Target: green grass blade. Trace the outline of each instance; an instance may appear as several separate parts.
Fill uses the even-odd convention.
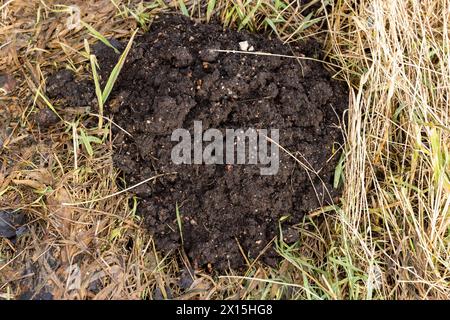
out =
[[[337,165],[335,169],[334,176],[333,186],[336,190],[337,189],[340,183],[343,178],[343,166],[345,158],[345,157],[344,153],[342,153]]]
[[[49,108],[50,109],[61,119],[59,120],[63,120],[56,110],[55,109],[53,105],[47,98],[44,94],[41,93],[41,89],[39,87],[36,92],[37,96],[39,96],[46,104]]]
[[[103,109],[104,103],[102,95],[102,91],[100,85],[97,70],[97,63],[95,55],[90,55],[90,59],[92,72],[95,88],[95,90],[98,102],[99,110],[99,114],[100,114],[98,127],[101,129],[103,125]]]
[[[212,0],[208,1],[208,3],[206,16],[207,22],[209,22],[211,18],[213,10],[214,10],[216,3],[216,1],[215,0]]]
[[[92,157],[94,154],[94,152],[89,140],[84,130],[80,129],[80,138],[81,142],[85,148],[85,149],[88,154],[88,155]]]
[[[270,19],[267,16],[264,20],[265,23],[277,34],[278,34],[277,29],[274,22]]]
[[[190,16],[186,6],[183,0],[178,0],[178,1],[180,8],[180,9],[183,14],[184,15],[188,17]]]
[[[248,15],[246,15],[244,19],[240,24],[238,29],[240,30],[246,26],[254,16],[257,11],[261,5],[261,0],[258,0],[258,1],[254,6]]]
[[[137,28],[133,33],[124,51],[120,57],[119,60],[114,68],[111,73],[106,84],[102,94],[102,100],[103,104],[105,103],[109,96],[117,79],[124,64],[127,56],[130,50],[135,36],[138,30]]]
[[[81,20],[82,25],[86,28],[87,28],[91,35],[95,38],[99,40],[107,46],[111,48],[118,54],[120,53],[118,49],[113,46],[105,37],[91,26],[88,24],[82,21]]]

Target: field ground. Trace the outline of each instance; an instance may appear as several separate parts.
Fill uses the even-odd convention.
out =
[[[184,299],[441,299],[449,298],[450,228],[449,123],[450,59],[449,24],[450,1],[379,0],[293,1],[264,0],[154,1],[39,1],[1,0],[0,5],[0,84],[2,88],[0,99],[0,212],[17,210],[24,214],[27,224],[16,239],[0,238],[0,298],[111,299],[175,298]],[[68,68],[85,78],[92,76],[90,49],[97,39],[115,38],[128,43],[137,28],[139,33],[148,29],[154,16],[165,11],[175,11],[202,21],[218,19],[224,26],[272,33],[289,44],[312,36],[324,42],[325,64],[335,77],[348,83],[350,103],[343,129],[345,136],[345,155],[336,168],[344,190],[340,202],[310,213],[299,227],[300,240],[292,246],[278,241],[277,249],[283,259],[275,269],[255,260],[245,273],[230,270],[219,275],[192,269],[182,251],[163,256],[142,228],[136,209],[136,199],[118,187],[119,174],[112,166],[112,141],[110,120],[90,110],[68,107],[55,110],[63,119],[46,134],[41,133],[36,123],[46,124],[53,113],[44,112],[55,107],[45,95],[45,79],[56,68]],[[87,119],[95,120],[96,125],[86,127]]]

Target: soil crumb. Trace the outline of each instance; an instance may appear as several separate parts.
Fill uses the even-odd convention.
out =
[[[339,193],[332,185],[342,137],[338,124],[348,103],[347,90],[343,84],[334,80],[320,62],[257,53],[262,52],[289,56],[321,58],[320,46],[312,40],[293,46],[285,46],[278,40],[242,31],[225,30],[218,24],[199,24],[181,16],[163,15],[154,21],[148,33],[136,39],[105,108],[110,117],[133,137],[114,126],[114,164],[123,172],[127,186],[131,186],[153,176],[174,172],[142,185],[131,191],[139,197],[138,213],[144,218],[146,227],[153,236],[158,249],[166,253],[182,246],[195,267],[206,267],[221,270],[228,268],[245,268],[247,258],[250,262],[257,257],[270,264],[276,263],[277,255],[272,247],[266,250],[267,245],[280,235],[280,225],[285,242],[291,243],[298,240],[298,232],[293,225],[300,223],[305,214],[332,201]],[[172,148],[179,142],[171,140],[172,131],[181,128],[187,129],[193,135],[194,121],[202,121],[202,131],[213,128],[223,132],[227,129],[279,129],[279,143],[286,151],[280,150],[279,169],[277,175],[260,175],[261,165],[200,164],[176,165],[171,160]],[[49,97],[66,99],[70,104],[86,105],[96,100],[91,82],[77,82],[66,70],[49,78],[47,86]],[[93,49],[99,62],[101,81],[104,85],[119,56],[107,46],[98,43]],[[249,53],[218,52],[210,49],[239,50],[244,44]]]

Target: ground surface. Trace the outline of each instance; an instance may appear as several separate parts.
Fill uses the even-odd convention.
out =
[[[181,242],[176,210],[178,204],[181,217],[184,249],[196,267],[210,264],[217,269],[244,267],[243,253],[250,259],[257,258],[271,240],[279,235],[279,222],[282,217],[290,217],[282,222],[283,236],[288,243],[297,240],[296,230],[291,226],[302,221],[304,214],[332,201],[338,192],[332,188],[335,167],[339,156],[338,152],[333,156],[341,141],[341,130],[335,127],[348,104],[346,88],[338,82],[330,79],[330,75],[319,62],[269,56],[212,52],[207,49],[239,50],[239,42],[246,41],[257,51],[288,55],[318,57],[320,51],[314,42],[307,42],[298,47],[283,46],[278,40],[244,32],[223,31],[221,26],[214,24],[196,24],[181,16],[164,16],[154,22],[149,33],[136,39],[106,107],[110,116],[133,137],[128,136],[116,128],[114,164],[123,171],[128,187],[157,174],[176,172],[135,188],[133,192],[140,198],[138,211],[145,219],[147,228],[154,236],[158,248],[166,252],[179,246]],[[280,144],[319,175],[309,172],[284,151],[280,151],[280,163],[278,175],[261,177],[259,165],[174,165],[170,159],[172,147],[177,143],[171,141],[171,132],[178,128],[186,128],[193,132],[193,120],[203,121],[203,129],[216,128],[223,131],[227,128],[280,129]],[[96,99],[91,82],[76,81],[68,71],[61,71],[48,79],[47,88],[49,97],[69,100],[72,105],[87,105]],[[102,82],[107,78],[118,58],[114,51],[103,45],[96,45],[95,50],[100,66]],[[275,253],[270,249],[262,256],[266,262],[274,263]],[[119,48],[124,46],[114,42]]]
[[[449,213],[450,179],[449,138],[450,54],[447,37],[449,2],[444,0],[426,1],[330,1],[310,0],[316,3],[329,5],[329,12],[320,8],[315,12],[297,4],[309,1],[289,0],[234,1],[230,0],[185,0],[159,1],[119,0],[71,1],[71,7],[61,6],[60,0],[32,0],[28,1],[3,1],[0,5],[0,202],[0,292],[0,299],[251,299],[409,299],[449,299],[450,224]],[[203,268],[194,270],[180,250],[169,255],[161,253],[137,216],[131,192],[116,193],[124,186],[113,163],[113,138],[119,139],[117,131],[111,136],[110,124],[106,119],[100,131],[97,116],[92,114],[96,99],[90,81],[72,99],[92,108],[73,108],[71,103],[62,103],[42,97],[48,75],[60,69],[76,70],[77,81],[91,76],[86,41],[92,46],[98,34],[127,42],[135,29],[148,30],[155,16],[164,12],[181,13],[201,21],[218,20],[223,26],[270,33],[291,45],[311,36],[324,44],[325,62],[336,77],[346,82],[350,99],[343,126],[345,137],[344,158],[336,170],[342,174],[342,196],[335,205],[305,216],[305,221],[298,225],[299,241],[293,245],[280,244],[277,251],[283,257],[275,268],[260,261],[243,270],[226,270],[212,275]],[[70,80],[71,74],[61,74],[67,90],[73,92],[80,85]],[[121,94],[116,90],[107,104],[108,111]],[[51,110],[50,102],[65,121],[61,121]],[[81,19],[99,33],[76,23]],[[103,65],[103,76],[108,73],[108,65]],[[86,137],[93,139],[88,149]],[[124,122],[117,113],[114,120]]]

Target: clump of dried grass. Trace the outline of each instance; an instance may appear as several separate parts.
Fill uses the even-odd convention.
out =
[[[449,177],[449,82],[450,78],[449,1],[373,1],[338,1],[328,18],[331,28],[328,41],[330,58],[343,67],[340,75],[353,85],[349,110],[347,155],[345,167],[345,192],[342,209],[334,227],[343,255],[366,275],[365,286],[357,296],[408,299],[449,298],[449,203],[450,182]]]

